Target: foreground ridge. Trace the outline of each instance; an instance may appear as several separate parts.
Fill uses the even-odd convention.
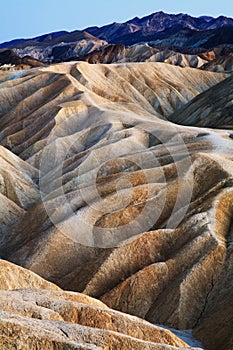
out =
[[[2,350],[14,348],[17,343],[17,348],[30,349],[78,349],[91,349],[95,350],[116,348],[123,349],[183,349],[193,349],[167,329],[152,325],[141,319],[112,310],[99,301],[79,293],[65,292],[31,272],[8,262],[0,260],[1,271],[0,312],[0,345]],[[18,289],[23,286],[28,289]],[[12,291],[12,287],[17,289]]]

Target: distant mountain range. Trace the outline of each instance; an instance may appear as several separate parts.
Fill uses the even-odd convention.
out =
[[[59,62],[73,60],[86,60],[93,63],[103,62],[108,63],[123,61],[128,61],[149,60],[155,53],[167,50],[172,50],[172,52],[193,55],[198,55],[210,50],[217,51],[220,55],[224,54],[233,52],[233,19],[222,16],[215,18],[207,16],[203,16],[196,18],[186,14],[179,14],[175,15],[162,12],[157,12],[142,18],[136,17],[124,23],[115,23],[100,27],[90,27],[81,31],[77,30],[72,32],[62,31],[47,34],[33,38],[27,39],[18,39],[0,44],[0,50],[10,49],[20,57],[29,56],[45,63]],[[143,59],[137,53],[137,57],[129,56],[129,47],[140,45],[145,45],[146,52],[150,47],[151,55],[147,52],[142,55]],[[200,63],[198,57],[194,58]],[[0,54],[0,65],[2,63]],[[206,64],[208,60],[201,63]]]
[[[184,14],[173,15],[162,12],[158,12],[142,18],[136,17],[124,23],[113,23],[109,25],[98,28],[96,27],[87,28],[86,31],[95,36],[104,39],[111,43],[123,43],[127,45],[135,44],[140,42],[161,40],[172,36],[185,29],[189,29],[190,30],[185,32],[189,34],[196,34],[205,31],[220,29],[221,28],[233,26],[233,19],[222,16],[217,18],[207,17],[201,17],[197,18]],[[215,32],[211,32],[212,36]],[[192,47],[194,45],[190,43]]]

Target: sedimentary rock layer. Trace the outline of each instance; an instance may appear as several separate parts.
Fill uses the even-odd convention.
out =
[[[152,349],[179,349],[189,348],[188,345],[168,330],[150,324],[141,319],[124,314],[110,309],[100,301],[78,293],[61,291],[57,286],[45,281],[34,273],[6,261],[0,260],[1,267],[0,314],[0,349],[8,350],[17,347],[17,349],[71,349]]]

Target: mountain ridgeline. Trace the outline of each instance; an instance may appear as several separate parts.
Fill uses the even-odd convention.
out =
[[[162,12],[157,12],[142,18],[136,17],[124,23],[114,23],[99,27],[90,27],[83,30],[76,30],[71,32],[63,31],[55,32],[32,38],[26,39],[18,39],[0,44],[0,64],[2,64],[1,51],[8,49],[12,50],[20,57],[29,56],[45,63],[53,63],[74,60],[83,60],[92,63],[103,63],[148,61],[161,61],[163,62],[172,57],[169,63],[182,66],[198,67],[209,62],[212,59],[202,60],[201,56],[210,51],[214,53],[214,59],[221,57],[226,54],[233,52],[233,19],[222,16],[215,18],[207,16],[203,16],[196,18],[186,14],[179,14],[175,15]],[[155,55],[160,51],[163,55]],[[188,57],[183,55],[190,55],[193,57]],[[178,58],[173,58],[178,54]]]

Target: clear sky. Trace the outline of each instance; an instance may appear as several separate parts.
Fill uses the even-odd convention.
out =
[[[159,0],[81,0],[12,0],[4,1],[0,1],[1,20],[0,25],[0,42],[18,38],[27,38],[59,30],[68,30],[83,29],[88,26],[97,25],[99,26],[113,22],[123,22],[136,16],[141,17],[154,12],[161,11],[169,13],[187,13],[194,16],[207,15],[211,15],[215,17],[222,15],[233,17],[233,9],[232,0],[222,0],[218,1],[214,0]]]

